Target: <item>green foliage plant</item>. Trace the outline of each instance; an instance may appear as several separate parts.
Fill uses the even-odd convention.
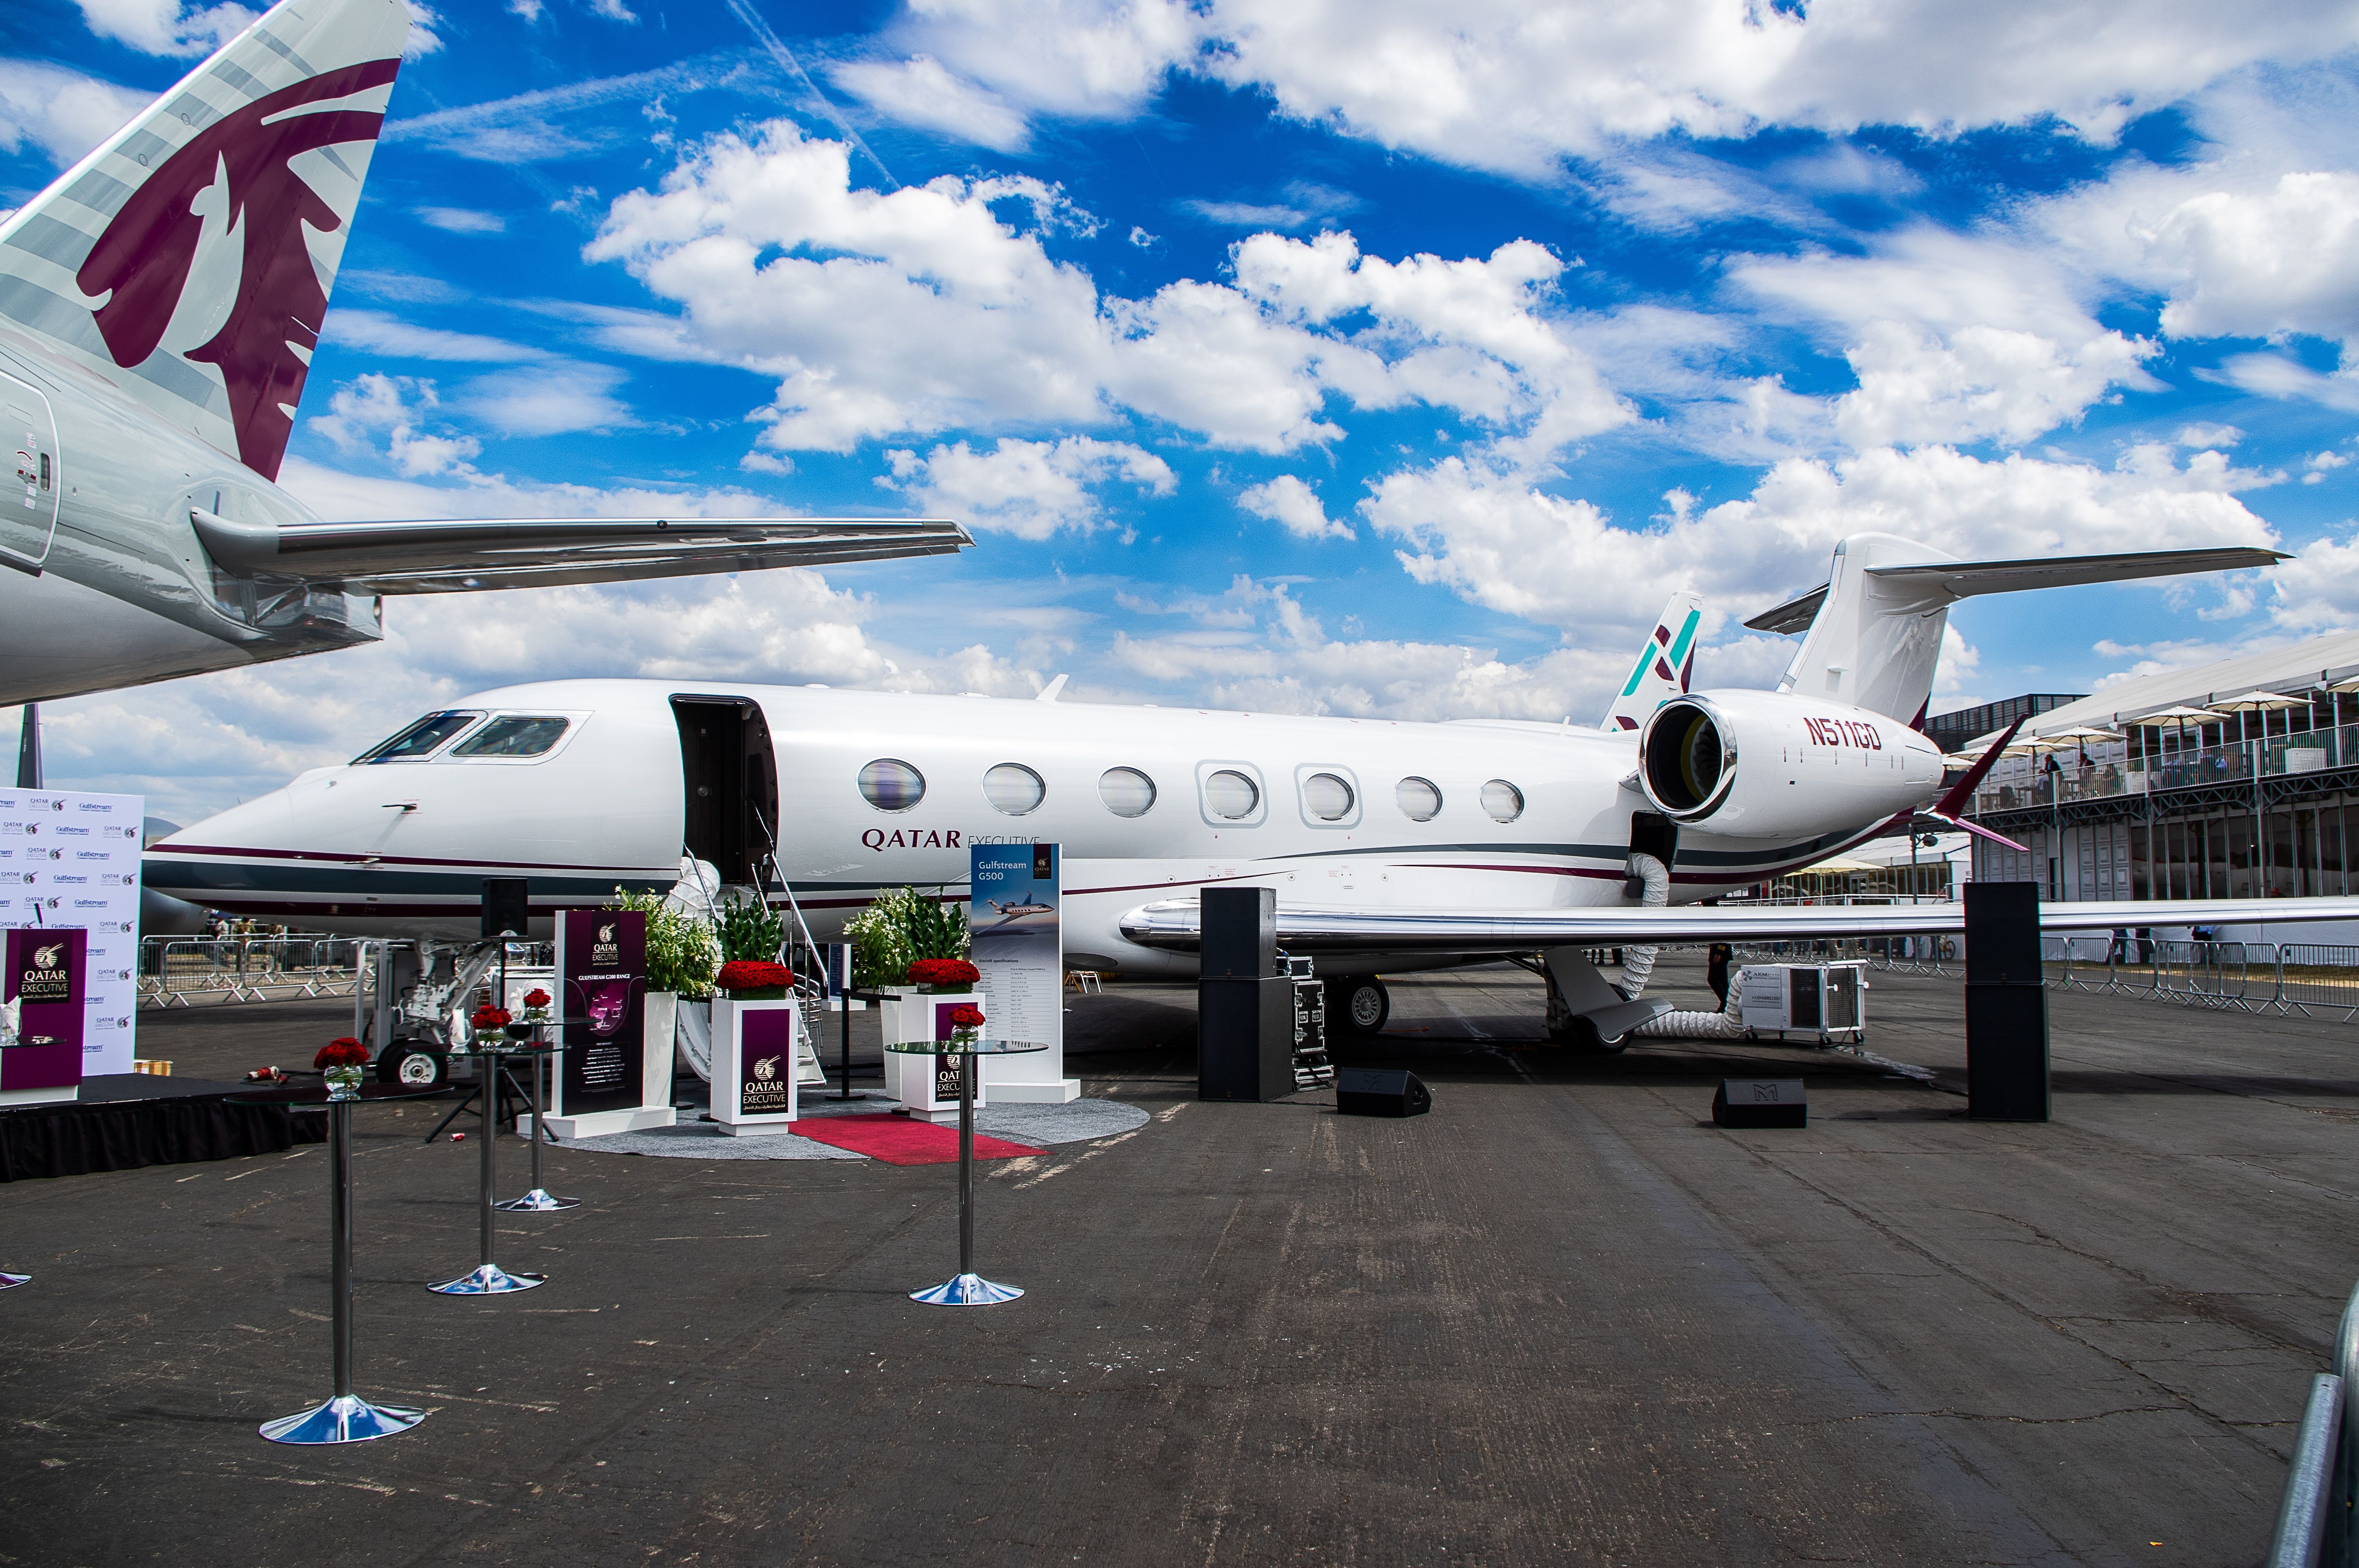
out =
[[[739,896],[723,903],[717,934],[723,961],[776,961],[785,939],[784,917],[756,898]]]
[[[845,932],[854,949],[854,985],[862,988],[905,984],[908,965],[923,957],[964,957],[969,939],[964,905],[957,901],[945,902],[946,888],[926,894],[906,886],[884,893],[846,925]]]
[[[657,892],[629,892],[617,886],[614,897],[603,907],[640,912],[647,916],[647,959],[649,990],[673,992],[685,999],[710,998],[723,959],[721,943],[711,924],[665,903],[663,894]]]

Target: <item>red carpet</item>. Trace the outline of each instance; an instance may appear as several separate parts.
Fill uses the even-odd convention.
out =
[[[901,1116],[878,1114],[875,1115],[835,1115],[797,1118],[793,1130],[801,1136],[899,1166],[957,1162],[959,1152],[957,1129]],[[976,1160],[1028,1156],[1042,1153],[1042,1150],[976,1133],[973,1141]]]

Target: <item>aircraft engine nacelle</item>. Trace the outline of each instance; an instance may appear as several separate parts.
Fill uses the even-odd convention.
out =
[[[1683,696],[1660,706],[1641,730],[1639,781],[1650,804],[1676,822],[1706,827],[1712,833],[1751,838],[1780,838],[1847,828],[1920,806],[1936,795],[1943,774],[1941,753],[1930,741],[1893,718],[1854,707],[1817,702],[1785,693],[1734,690]]]

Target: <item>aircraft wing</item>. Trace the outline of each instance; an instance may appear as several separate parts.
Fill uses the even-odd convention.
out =
[[[951,554],[973,543],[964,526],[946,520],[879,518],[629,518],[425,520],[353,523],[251,523],[193,509],[190,521],[213,559],[231,571],[284,580],[338,585],[361,593],[415,594],[600,582]]]
[[[1297,955],[1383,952],[1527,953],[1550,948],[1859,938],[1871,936],[1963,934],[1965,911],[1960,902],[1910,905],[1574,907],[1501,911],[1431,909],[1375,910],[1277,907],[1277,940],[1279,946]],[[2271,925],[2359,920],[2359,897],[2042,903],[2039,919],[2044,933],[2066,934],[2139,927]],[[1168,900],[1132,909],[1119,923],[1125,938],[1143,946],[1195,952],[1200,934],[1200,907],[1194,900]]]

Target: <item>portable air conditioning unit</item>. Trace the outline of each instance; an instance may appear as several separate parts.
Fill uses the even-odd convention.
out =
[[[1795,1034],[1810,1037],[1821,1044],[1862,1042],[1864,1038],[1865,963],[1856,961],[1823,964],[1753,965],[1744,968],[1737,983],[1741,1021],[1748,1037],[1785,1039]]]

